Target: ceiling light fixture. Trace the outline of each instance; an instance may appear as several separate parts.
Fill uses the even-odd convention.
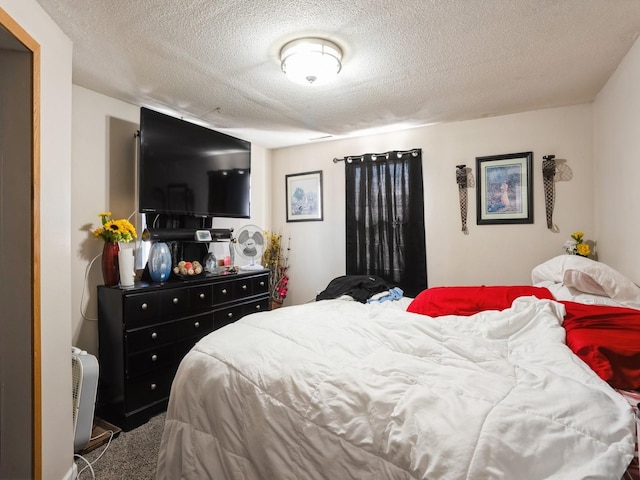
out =
[[[294,82],[307,85],[324,83],[337,75],[341,69],[342,52],[336,44],[328,40],[317,38],[302,38],[287,43],[281,50],[280,54],[282,70],[289,79]]]

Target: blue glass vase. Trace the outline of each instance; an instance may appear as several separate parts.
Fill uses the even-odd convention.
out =
[[[148,260],[148,268],[151,279],[155,282],[164,282],[169,278],[172,268],[172,262],[170,250],[167,244],[163,242],[154,242],[150,249]]]

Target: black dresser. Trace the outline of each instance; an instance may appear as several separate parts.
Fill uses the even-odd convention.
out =
[[[180,361],[199,339],[211,332],[237,320],[246,314],[269,310],[268,269],[234,274],[205,276],[181,280],[174,277],[165,283],[136,283],[134,287],[126,288],[98,286],[99,359],[99,380],[96,415],[127,431],[148,421],[151,416],[166,409],[172,381]]]

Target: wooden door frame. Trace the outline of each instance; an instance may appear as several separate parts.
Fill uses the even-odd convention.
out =
[[[32,269],[31,302],[32,337],[31,341],[32,355],[32,414],[33,418],[32,445],[32,468],[33,478],[37,480],[42,479],[42,393],[41,370],[41,286],[40,271],[41,267],[40,244],[40,92],[41,61],[40,52],[40,45],[15,21],[0,7],[0,24],[31,52],[32,80],[32,122],[31,189],[31,209],[32,213],[31,222],[32,235],[31,244]]]

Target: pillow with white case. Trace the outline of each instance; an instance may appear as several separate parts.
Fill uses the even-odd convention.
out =
[[[604,263],[595,261],[588,258],[575,255],[559,255],[535,267],[532,271],[532,280],[534,285],[546,281],[555,282],[587,294],[608,297],[620,304],[631,308],[640,309],[640,288],[624,275]]]
[[[623,307],[626,306],[605,295],[596,295],[588,293],[585,293],[574,288],[565,286],[561,283],[557,283],[550,281],[543,281],[536,284],[535,286],[547,288],[552,294],[557,301],[569,301],[589,305],[599,305]]]

